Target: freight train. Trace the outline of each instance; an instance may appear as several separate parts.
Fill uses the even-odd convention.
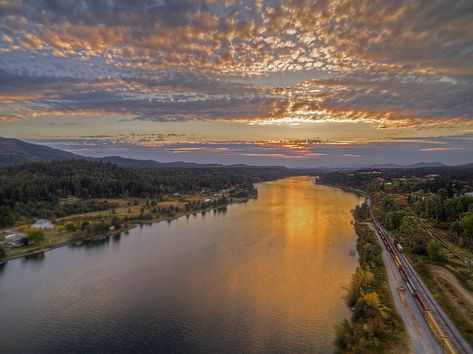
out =
[[[414,299],[434,336],[446,354],[457,354],[457,352],[448,338],[434,317],[431,310],[430,310],[422,296],[417,290],[396,251],[396,250],[400,253],[404,252],[402,246],[398,240],[391,241],[391,238],[377,225],[377,230],[384,244],[400,273],[402,278],[405,283],[407,288]]]

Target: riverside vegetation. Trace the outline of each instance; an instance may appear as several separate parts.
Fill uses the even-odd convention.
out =
[[[338,326],[336,341],[337,353],[378,353],[387,352],[395,348],[401,352],[408,347],[404,339],[405,329],[402,321],[397,313],[390,293],[387,275],[382,258],[382,251],[374,232],[367,226],[366,222],[369,218],[368,208],[365,203],[361,207],[357,206],[354,212],[356,233],[358,237],[357,242],[357,249],[359,256],[359,266],[352,278],[346,300],[352,312],[351,320],[345,320]]]

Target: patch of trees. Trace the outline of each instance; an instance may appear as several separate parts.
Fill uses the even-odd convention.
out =
[[[360,205],[357,205],[355,208],[354,212],[354,216],[356,220],[368,220],[370,217],[370,211],[368,206],[366,202],[365,202]]]
[[[421,191],[416,192],[409,195],[409,203],[413,211],[420,216],[431,220],[443,222],[450,222],[457,221],[462,214],[472,209],[473,209],[473,197],[467,196],[461,196],[448,198],[445,189],[441,189],[436,193],[425,193]]]

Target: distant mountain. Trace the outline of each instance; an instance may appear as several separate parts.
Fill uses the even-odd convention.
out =
[[[169,162],[160,162],[153,160],[144,160],[120,157],[121,156],[111,156],[100,158],[87,157],[42,145],[34,144],[11,138],[4,138],[0,137],[0,166],[9,166],[35,162],[72,159],[81,159],[93,161],[101,161],[113,163],[121,167],[138,168],[221,168],[225,167],[230,168],[258,167],[267,168],[288,169],[283,166],[250,166],[242,164],[229,165],[215,164],[201,164],[181,161]]]
[[[4,138],[0,137],[0,166],[6,166],[17,165],[34,162],[73,159],[81,159],[110,162],[122,167],[141,168],[216,168],[220,167],[233,168],[258,167],[265,168],[288,169],[283,166],[251,166],[243,164],[226,165],[218,164],[201,164],[181,161],[171,162],[160,162],[153,160],[144,160],[120,157],[121,156],[111,156],[100,158],[87,157],[42,145],[34,144],[11,138]],[[299,170],[301,175],[305,172],[310,174],[325,173],[338,170],[340,171],[347,170],[367,169],[426,168],[446,167],[446,165],[440,162],[420,162],[408,165],[401,165],[392,163],[380,164],[357,164],[333,166],[323,166],[315,168],[298,168],[290,170]]]
[[[17,139],[4,138],[0,137],[0,166],[16,165],[33,162],[70,159],[81,158],[81,156],[75,154],[45,146],[28,143]]]
[[[370,169],[410,169],[417,168],[440,167],[447,167],[447,165],[443,163],[439,162],[421,162],[413,164],[404,165],[392,163],[378,164],[352,164],[346,165],[326,166],[322,166],[318,168],[325,170],[331,171],[340,170],[340,171],[347,170]]]
[[[416,168],[433,167],[443,167],[447,166],[446,164],[439,162],[422,162],[418,163],[412,164],[406,167],[411,168]]]
[[[160,162],[153,160],[145,160],[126,158],[118,156],[109,156],[107,157],[100,158],[100,160],[113,163],[118,165],[122,167],[143,168],[199,168],[222,167],[227,167],[220,164],[202,164],[186,162],[181,161],[171,162]]]

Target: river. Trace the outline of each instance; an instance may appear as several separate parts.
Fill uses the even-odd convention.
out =
[[[93,353],[116,352],[180,352],[184,353],[287,352],[331,353],[334,349],[335,325],[350,315],[342,297],[359,260],[349,252],[357,245],[350,211],[362,200],[359,196],[336,189],[317,185],[309,177],[295,177],[282,180],[257,184],[258,198],[244,204],[232,205],[224,210],[138,227],[115,237],[78,246],[63,247],[48,252],[42,257],[16,259],[5,264],[0,270],[0,353],[51,353],[62,352]]]

